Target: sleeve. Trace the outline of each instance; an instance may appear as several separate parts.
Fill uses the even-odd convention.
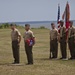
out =
[[[31,33],[31,37],[34,38],[36,37],[34,35],[32,31]]]
[[[17,31],[16,31],[19,37],[21,34],[17,29]]]
[[[58,30],[56,30],[57,37],[59,35]]]
[[[33,33],[32,31],[30,36],[33,41],[33,46],[35,43],[35,37]]]

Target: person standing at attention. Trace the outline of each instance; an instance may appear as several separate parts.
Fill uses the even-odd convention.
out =
[[[55,24],[53,23],[51,23],[52,30],[51,28],[50,33],[50,59],[54,59],[57,58],[58,52],[58,38],[59,34],[57,29],[55,28]]]
[[[66,60],[67,56],[67,50],[66,52],[67,47],[66,38],[66,26],[65,28],[64,23],[61,19],[60,23],[60,27],[61,25],[60,30],[60,34],[59,32],[60,36],[60,45],[61,55],[62,57],[60,59]]]
[[[11,33],[12,46],[12,49],[14,60],[13,64],[19,64],[20,60],[19,59],[19,51],[21,39],[21,35],[18,29],[16,29],[16,25],[14,24],[12,24],[10,25],[12,30]]]
[[[68,32],[68,38],[67,39],[70,51],[71,58],[70,56],[69,60],[71,60],[75,59],[75,27],[73,26],[73,22],[71,21],[69,22],[70,26]]]
[[[25,24],[25,30],[26,30],[23,37],[24,38],[25,48],[26,53],[28,62],[26,65],[32,65],[33,63],[33,55],[32,50],[33,46],[35,43],[35,36],[34,36],[32,31],[30,29],[30,25],[29,24]]]

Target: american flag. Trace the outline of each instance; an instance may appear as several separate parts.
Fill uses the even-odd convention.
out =
[[[60,4],[58,4],[58,13],[57,20],[58,28],[58,32],[60,32]]]

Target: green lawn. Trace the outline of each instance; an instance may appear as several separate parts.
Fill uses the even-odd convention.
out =
[[[33,33],[34,32],[36,39],[36,43],[33,49],[34,63],[34,65],[25,65],[27,62],[26,56],[24,48],[24,45],[23,38],[22,38],[20,50],[20,65],[14,65],[10,64],[13,62],[12,52],[11,45],[11,39],[10,35],[11,31],[10,29],[0,29],[0,75],[75,75],[75,60],[70,61],[72,60],[65,61],[61,60],[51,60],[47,59],[49,58],[49,30],[47,29],[32,29]],[[22,28],[20,29],[19,29],[22,35],[23,35],[24,31],[24,29]],[[60,46],[59,48],[58,59],[61,55],[60,54]],[[68,57],[70,57],[69,53],[69,49],[68,52]]]

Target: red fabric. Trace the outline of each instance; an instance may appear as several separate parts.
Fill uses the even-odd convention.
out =
[[[66,30],[67,30],[66,34],[66,38],[67,38],[69,25],[70,15],[70,10],[68,2],[67,1],[66,7],[66,11],[65,9],[66,15],[65,19],[66,21]]]
[[[64,17],[66,22],[69,21],[70,17],[70,10],[69,3],[67,2],[64,13],[63,12],[62,18],[64,21]]]
[[[27,39],[26,42],[29,46],[30,43],[30,39]]]
[[[67,22],[66,23],[66,37],[67,39],[68,31],[69,25],[69,21]]]
[[[30,39],[27,39],[26,41],[28,45],[30,45],[30,41],[32,40],[34,45],[34,39],[32,38]]]
[[[66,29],[70,28],[69,27],[69,22],[66,22]]]
[[[66,7],[66,11],[65,9],[66,15],[66,22],[68,22],[70,18],[70,8],[68,3],[67,1]]]
[[[66,37],[67,39],[69,25],[70,15],[70,10],[69,3],[67,2],[64,13],[63,12],[62,19],[66,18],[65,19],[65,23],[66,29]]]

